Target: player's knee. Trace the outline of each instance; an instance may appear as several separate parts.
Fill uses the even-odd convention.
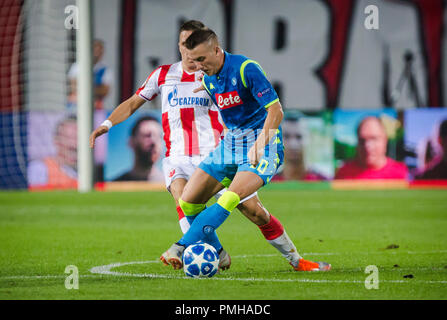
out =
[[[204,204],[198,204],[190,203],[185,201],[180,198],[178,201],[181,208],[184,214],[188,216],[195,215],[203,211],[206,205]]]
[[[240,198],[238,194],[232,191],[228,190],[226,190],[218,200],[217,203],[225,209],[230,212],[234,210],[240,202]]]

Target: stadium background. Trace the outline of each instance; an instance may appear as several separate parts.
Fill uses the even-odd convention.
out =
[[[95,126],[122,101],[131,96],[157,66],[178,61],[177,32],[180,23],[191,18],[200,19],[217,32],[226,50],[254,58],[262,65],[279,94],[284,109],[294,117],[303,119],[304,166],[309,170],[318,171],[329,181],[343,160],[355,154],[355,118],[334,121],[334,114],[342,110],[379,115],[393,110],[388,156],[405,162],[410,170],[424,166],[420,159],[429,147],[432,154],[426,162],[440,152],[436,139],[436,128],[445,115],[443,110],[444,100],[446,67],[445,0],[377,1],[273,1],[199,0],[192,1],[108,0],[94,0],[93,5],[93,37],[103,41],[105,52],[102,61],[110,73],[110,89],[100,109],[95,111]],[[5,189],[30,188],[28,176],[30,162],[56,154],[53,136],[58,120],[74,111],[77,105],[67,101],[70,94],[68,74],[76,58],[76,29],[66,27],[70,11],[65,10],[76,1],[33,1],[3,0],[1,8],[2,47],[1,100],[0,188]],[[95,182],[110,181],[132,165],[132,154],[127,145],[128,133],[123,128],[109,140],[103,137],[95,153]],[[416,127],[406,128],[405,119],[422,109],[428,109],[430,131],[409,139],[408,132],[418,131]],[[379,11],[378,29],[367,29],[364,24],[369,14],[364,8],[375,4]],[[157,114],[159,103],[156,99],[142,107],[142,113]],[[73,184],[61,182],[53,188],[73,188]]]

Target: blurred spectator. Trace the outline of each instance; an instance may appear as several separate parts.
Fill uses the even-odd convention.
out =
[[[104,55],[104,42],[99,39],[95,39],[93,43],[93,68],[94,104],[95,108],[94,125],[97,126],[107,118],[106,110],[104,110],[104,100],[108,93],[109,93],[113,77],[110,68],[103,63],[102,59]],[[95,166],[94,171],[94,182],[103,181],[103,174],[105,158],[107,153],[107,141],[105,138],[98,141],[94,153]],[[70,83],[70,87],[68,99],[68,108],[74,111],[77,104],[77,87],[78,65],[75,61],[68,72],[68,78]]]
[[[430,180],[443,179],[447,179],[447,119],[442,121],[439,127],[438,136],[438,142],[442,149],[442,153],[434,158],[426,167],[424,171],[416,175],[414,179],[425,179]]]
[[[131,136],[129,140],[129,145],[133,151],[134,155],[134,163],[132,169],[118,177],[113,181],[144,181],[163,182],[164,178],[163,173],[154,165],[160,157],[162,149],[162,131],[161,126],[158,120],[151,116],[144,116],[137,121],[133,127],[131,132]]]
[[[394,160],[386,156],[387,146],[388,141],[386,131],[384,126],[380,119],[376,117],[369,116],[363,119],[360,123],[357,129],[357,135],[358,141],[356,158],[340,167],[335,176],[335,179],[406,179],[408,174],[408,170],[405,164]]]
[[[39,160],[35,160],[30,163],[28,169],[28,183],[30,187],[42,187],[42,186],[54,188],[76,188],[77,182],[77,124],[75,115],[70,115],[59,122],[56,127],[54,135],[54,143],[56,150],[56,155]]]
[[[104,64],[102,60],[104,53],[104,42],[99,39],[95,39],[93,45],[93,66],[94,79],[93,77],[94,93],[95,109],[100,110],[104,108],[103,101],[109,92],[112,81],[112,73],[109,67]],[[68,72],[68,76],[70,83],[70,92],[68,98],[69,106],[75,106],[77,102],[77,85],[78,65],[75,61]]]
[[[272,180],[272,181],[295,180],[322,180],[326,178],[319,174],[306,169],[304,160],[303,127],[299,116],[292,114],[286,114],[285,118],[282,124],[284,145],[284,163],[281,171],[276,174]]]

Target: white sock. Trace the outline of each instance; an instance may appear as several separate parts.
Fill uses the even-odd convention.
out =
[[[271,240],[267,240],[270,244],[278,250],[281,254],[284,257],[295,267],[297,267],[300,259],[302,258],[297,251],[296,247],[295,246],[287,234],[284,230],[283,234],[276,238]]]

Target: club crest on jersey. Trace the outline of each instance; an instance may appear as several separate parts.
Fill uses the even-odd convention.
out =
[[[197,106],[209,106],[210,104],[210,100],[209,98],[197,97],[188,96],[190,97],[184,97],[178,96],[178,90],[177,86],[174,86],[172,90],[168,94],[168,102],[171,107],[182,106],[196,105]]]
[[[231,83],[234,85],[232,86],[236,86],[237,82],[237,80],[234,76],[231,81]]]
[[[243,104],[243,102],[239,95],[238,95],[237,91],[231,91],[233,92],[229,92],[221,94],[215,94],[215,99],[216,97],[217,104],[220,109],[224,109],[234,107]]]

